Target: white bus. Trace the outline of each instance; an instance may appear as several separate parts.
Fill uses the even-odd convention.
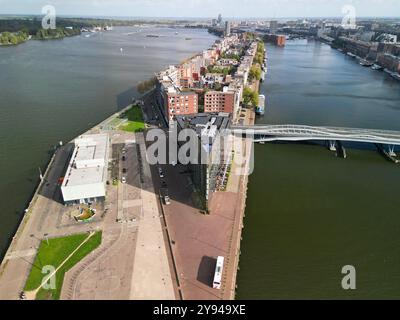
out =
[[[218,289],[222,288],[221,287],[222,273],[223,271],[224,257],[220,256],[218,256],[216,265],[214,278],[213,283],[213,288]]]

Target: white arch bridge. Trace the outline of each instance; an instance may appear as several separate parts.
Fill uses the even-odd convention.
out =
[[[323,127],[300,125],[255,125],[253,126],[232,126],[231,129],[234,134],[254,134],[253,138],[255,142],[286,141],[305,141],[309,140],[336,141],[342,141],[361,142],[377,144],[383,144],[389,146],[389,152],[393,153],[394,146],[400,146],[400,131],[395,131],[371,129],[348,128],[336,127]]]

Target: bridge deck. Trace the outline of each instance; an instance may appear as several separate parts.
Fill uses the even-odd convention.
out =
[[[378,143],[396,145],[400,145],[400,131],[395,131],[375,129],[348,128],[334,127],[323,127],[299,125],[257,125],[253,126],[232,126],[231,129],[235,134],[245,133],[254,134],[254,141],[271,141],[282,140],[291,141],[314,140],[335,140],[361,142]]]

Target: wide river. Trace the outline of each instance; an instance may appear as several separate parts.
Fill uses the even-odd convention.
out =
[[[348,160],[338,159],[321,145],[269,144],[255,146],[256,168],[250,179],[238,283],[238,298],[361,298],[400,297],[400,201],[395,190],[400,177],[399,167],[386,161],[371,148],[357,145],[348,150]],[[156,28],[115,28],[114,31],[47,42],[31,41],[20,46],[0,49],[0,253],[4,254],[10,239],[14,233],[37,183],[39,167],[44,168],[53,146],[61,140],[68,141],[129,103],[135,92],[136,84],[169,64],[177,63],[194,53],[207,48],[216,38],[203,30]],[[260,123],[290,123],[395,129],[400,130],[400,86],[382,73],[363,68],[353,60],[320,43],[290,42],[284,49],[268,46],[269,75],[261,90],[267,95],[267,111]],[[341,289],[341,268],[345,265],[354,265],[357,271],[357,290],[349,292]],[[146,38],[149,33],[161,34],[160,38]]]

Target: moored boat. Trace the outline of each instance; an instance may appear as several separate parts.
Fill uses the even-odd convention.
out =
[[[400,74],[396,72],[391,71],[388,69],[384,69],[384,73],[385,72],[390,75],[393,79],[400,81]]]
[[[265,81],[265,72],[263,69],[261,72],[261,80],[260,78],[261,82]]]
[[[263,95],[259,95],[258,100],[258,104],[255,111],[257,115],[264,115],[265,111],[265,96]]]
[[[364,59],[361,59],[359,63],[361,66],[370,67],[374,64],[373,63]]]
[[[400,74],[395,72],[392,72],[391,75],[391,77],[395,79],[396,80],[400,81]]]
[[[371,68],[374,70],[383,70],[383,67],[379,66],[381,65],[373,64]]]

